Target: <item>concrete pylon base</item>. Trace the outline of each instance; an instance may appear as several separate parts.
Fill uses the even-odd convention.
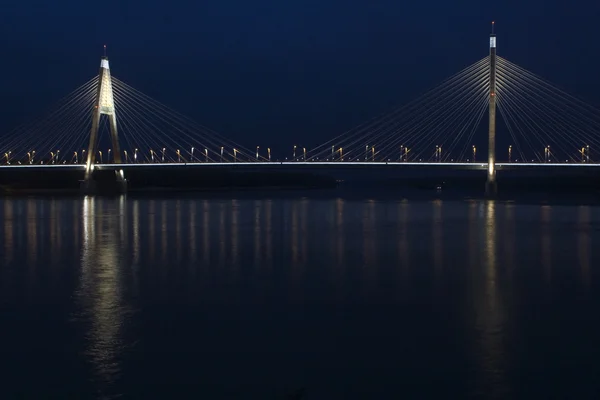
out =
[[[89,179],[80,182],[80,190],[82,194],[87,195],[117,195],[126,194],[128,187],[128,183],[126,179],[120,177],[120,176],[117,172],[117,179],[113,181],[97,181],[90,177]]]
[[[497,195],[497,182],[495,181],[487,181],[486,183],[485,190],[485,194],[486,198],[494,199]]]

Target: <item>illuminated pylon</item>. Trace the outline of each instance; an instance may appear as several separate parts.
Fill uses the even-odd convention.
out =
[[[99,73],[97,95],[93,110],[92,121],[92,125],[87,155],[86,172],[85,179],[89,181],[96,159],[98,140],[98,135],[100,119],[103,114],[109,118],[110,132],[112,144],[114,163],[119,164],[122,162],[117,128],[116,114],[113,95],[113,91],[110,71],[108,59],[105,54],[101,61]]]
[[[490,197],[495,197],[497,192],[495,156],[496,128],[496,45],[496,36],[494,30],[494,22],[492,22],[492,32],[490,36],[490,52],[489,59],[490,63],[489,76],[489,119],[488,142],[488,170],[486,186],[486,194]]]

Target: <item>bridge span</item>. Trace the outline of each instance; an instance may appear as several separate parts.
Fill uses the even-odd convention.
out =
[[[453,177],[467,180],[484,176],[486,193],[493,198],[497,190],[496,175],[500,181],[519,175],[535,181],[552,175],[556,181],[580,177],[590,180],[598,175],[600,140],[600,110],[569,94],[529,71],[496,54],[497,37],[493,29],[489,38],[489,55],[464,68],[410,102],[373,118],[323,143],[310,147],[303,137],[290,138],[287,149],[273,149],[259,138],[245,135],[254,145],[247,148],[194,121],[114,77],[111,72],[106,54],[101,59],[99,73],[60,101],[56,108],[44,117],[18,127],[0,140],[0,185],[24,182],[63,185],[62,179],[80,184],[83,193],[96,193],[96,179],[116,179],[114,187],[126,192],[129,183],[144,182],[149,185],[162,179],[184,184],[210,178],[212,185],[232,183],[245,179],[258,179],[257,183],[269,181],[277,174],[294,180],[299,175],[341,180],[348,176],[371,180],[411,175],[415,179]],[[496,116],[505,123],[496,127]],[[487,113],[488,124],[482,123]]]
[[[95,164],[93,169],[104,170],[132,169],[137,168],[163,168],[167,169],[178,168],[248,168],[252,169],[261,168],[314,168],[355,168],[384,167],[397,168],[401,167],[416,168],[423,168],[477,170],[487,170],[488,163],[460,162],[354,162],[335,161],[331,162],[323,161],[273,161],[267,162],[258,161],[254,162],[215,162],[203,163],[199,162],[189,163],[185,162],[179,163],[147,163]],[[495,164],[497,169],[502,170],[535,169],[565,169],[572,170],[573,168],[600,169],[600,163],[520,163],[516,162],[512,163],[500,162]],[[10,165],[0,165],[0,169],[17,169],[28,168],[41,170],[46,169],[63,169],[86,170],[86,164],[50,164]]]

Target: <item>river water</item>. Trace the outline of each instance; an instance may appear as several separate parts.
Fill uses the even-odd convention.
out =
[[[304,390],[304,399],[465,398],[592,398],[599,394],[600,358],[600,206],[572,204],[532,204],[477,200],[419,200],[247,195],[232,200],[231,196],[170,198],[5,198],[0,200],[0,357],[0,398],[130,398],[281,399]]]

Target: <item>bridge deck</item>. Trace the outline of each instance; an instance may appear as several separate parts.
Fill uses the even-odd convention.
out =
[[[346,167],[376,166],[411,167],[439,167],[477,169],[487,169],[487,163],[459,162],[344,162],[324,162],[320,161],[292,162],[287,162],[214,162],[204,163],[200,162],[192,163],[135,163],[113,164],[96,164],[95,168],[101,169],[127,167],[125,168],[148,167],[163,168],[176,167],[188,167],[193,168],[227,166],[228,167],[245,167],[268,166],[274,167],[281,166],[325,166],[337,168],[341,166]],[[497,169],[510,168],[558,168],[595,168],[600,167],[600,163],[496,163]],[[0,165],[0,168],[37,168],[41,169],[50,168],[62,168],[85,169],[85,164],[66,164],[44,165],[36,164],[34,165]]]

